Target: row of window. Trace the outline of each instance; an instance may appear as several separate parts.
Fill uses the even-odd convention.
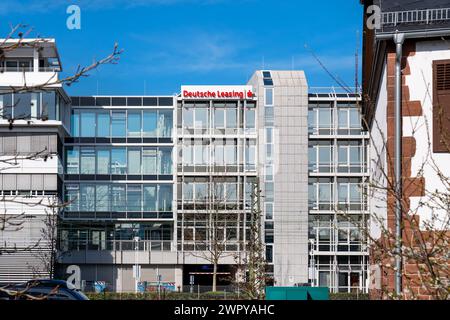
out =
[[[121,224],[101,226],[75,225],[64,224],[59,229],[59,249],[63,251],[74,250],[134,250],[137,248],[143,251],[148,241],[151,247],[150,250],[160,250],[167,246],[167,244],[172,239],[173,231],[172,225],[167,223],[156,223],[127,224]],[[138,244],[134,241],[135,237],[139,238]]]
[[[228,108],[218,107],[211,109],[207,107],[202,107],[188,108],[186,107],[181,109],[182,115],[182,124],[183,128],[206,129],[211,127],[217,129],[234,129],[239,128],[252,129],[256,129],[256,109],[254,108],[239,109],[235,108]],[[240,114],[237,113],[240,109]]]
[[[155,138],[158,137],[171,137],[173,124],[173,111],[169,109],[125,110],[91,109],[76,109],[72,110],[71,127],[71,133],[73,137],[132,137],[136,138],[149,137]]]
[[[332,140],[317,140],[315,141],[310,141],[309,146],[309,168],[310,172],[331,172],[354,173],[364,173],[366,170],[366,166],[365,147],[361,141],[338,141],[336,146]]]
[[[245,190],[243,190],[243,184],[237,183],[235,179],[230,179],[235,181],[231,182],[216,182],[212,183],[205,181],[190,181],[182,183],[182,190],[179,199],[183,201],[184,204],[191,202],[197,202],[201,203],[210,200],[214,203],[231,203],[244,200],[244,196],[247,203],[250,204],[253,183],[249,182],[245,182]],[[202,178],[198,178],[195,180],[203,180]]]
[[[54,120],[60,120],[63,118],[61,114],[63,112],[67,105],[64,99],[55,91],[47,91],[45,92],[21,93],[12,93],[0,95],[0,112],[4,119],[31,119]]]
[[[309,178],[308,184],[309,198],[309,208],[312,210],[341,210],[345,211],[350,210],[366,210],[366,200],[367,196],[365,184],[361,178],[337,178],[337,182],[332,178]]]
[[[173,188],[171,184],[110,184],[94,184],[83,183],[79,184],[66,184],[65,189],[65,200],[67,203],[66,211],[96,212],[104,212],[111,211],[115,212],[136,211],[156,212],[154,211],[167,212],[172,211],[173,192]]]
[[[358,135],[362,133],[361,124],[361,117],[359,109],[355,108],[341,108],[337,109],[327,108],[320,108],[316,107],[309,110],[308,117],[309,134],[327,135],[334,134],[348,135],[349,134]]]
[[[238,163],[244,163],[248,166],[254,168],[256,163],[256,140],[245,139],[245,145],[241,145],[241,154],[240,161],[238,161],[238,149],[237,141],[233,139],[215,139],[212,146],[208,141],[200,140],[185,140],[182,147],[181,160],[182,164],[187,166],[196,165],[235,165]]]
[[[139,97],[135,96],[129,97],[107,97],[99,96],[101,97],[83,96],[79,97],[73,96],[75,97],[71,97],[73,107],[74,106],[92,107],[97,106],[113,106],[120,107],[131,106],[135,107],[144,106],[173,106],[174,97]]]
[[[66,174],[114,174],[145,175],[172,174],[172,147],[82,147],[75,146],[71,147],[66,147]]]

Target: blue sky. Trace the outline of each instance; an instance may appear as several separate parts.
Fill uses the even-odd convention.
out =
[[[65,74],[72,74],[78,65],[86,65],[109,54],[116,41],[124,51],[118,64],[103,66],[67,90],[70,95],[109,94],[127,94],[134,95],[147,94],[171,94],[179,92],[181,84],[244,84],[256,69],[305,69],[310,86],[319,87],[337,86],[305,47],[312,48],[330,71],[342,79],[350,86],[354,86],[355,53],[357,33],[361,34],[361,7],[358,0],[342,1],[260,0],[143,0],[137,1],[115,0],[67,1],[59,0],[25,0],[19,1],[1,0],[0,5],[0,26],[3,36],[9,32],[10,24],[24,23],[34,27],[34,35],[56,38]],[[66,7],[72,3],[81,7],[81,30],[68,30],[66,26]]]

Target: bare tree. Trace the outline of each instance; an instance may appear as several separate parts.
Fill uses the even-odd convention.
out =
[[[206,228],[205,232],[200,239],[195,238],[195,250],[188,254],[206,260],[213,266],[212,283],[212,291],[217,291],[217,286],[218,266],[223,258],[234,256],[233,252],[229,250],[229,246],[235,245],[237,242],[232,239],[232,235],[226,232],[226,222],[236,223],[236,215],[228,211],[237,209],[236,200],[232,198],[230,193],[225,190],[223,183],[213,182],[209,184],[210,186],[210,192],[209,196],[203,198],[203,208],[195,210],[195,219],[198,221],[206,221]],[[205,195],[197,195],[198,200]]]
[[[244,256],[238,255],[235,258],[239,275],[243,275],[243,279],[236,279],[236,284],[244,296],[250,299],[263,299],[265,294],[264,290],[266,285],[266,280],[268,279],[266,267],[267,263],[265,253],[265,248],[262,236],[262,219],[263,219],[261,207],[262,201],[261,191],[258,178],[252,186],[250,204],[249,239],[246,239]]]

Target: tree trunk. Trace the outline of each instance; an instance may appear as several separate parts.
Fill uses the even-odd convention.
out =
[[[217,291],[217,262],[214,262],[213,267],[213,276],[212,291],[215,292]]]

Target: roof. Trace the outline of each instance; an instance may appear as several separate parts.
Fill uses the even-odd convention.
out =
[[[398,32],[424,32],[441,29],[450,29],[450,4],[448,0],[400,0],[390,1],[372,0],[373,4],[379,6],[381,10],[381,28],[376,30],[377,34]],[[365,1],[367,6],[369,1]]]

